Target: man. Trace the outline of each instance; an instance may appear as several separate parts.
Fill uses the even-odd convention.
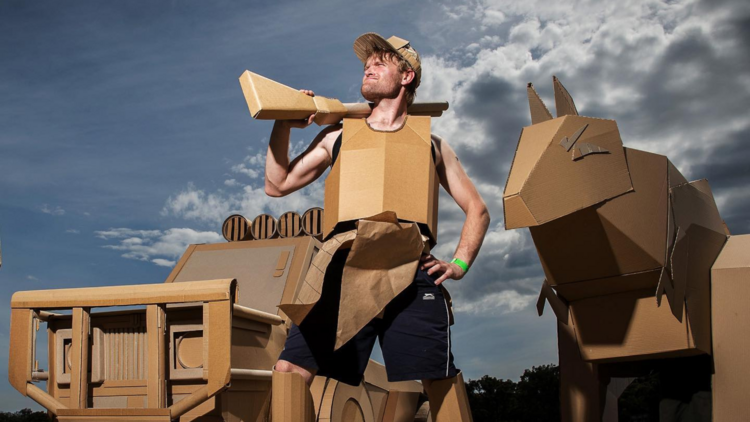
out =
[[[389,380],[422,379],[427,387],[436,379],[451,379],[457,375],[450,351],[449,317],[442,284],[447,279],[461,280],[477,255],[490,221],[486,205],[462,167],[456,155],[446,141],[431,134],[433,159],[439,182],[467,215],[453,260],[442,260],[430,254],[423,254],[412,283],[393,299],[382,312],[335,352],[337,307],[343,302],[341,280],[348,251],[340,250],[335,253],[326,272],[322,296],[299,326],[293,324],[284,350],[275,368],[279,372],[300,374],[309,384],[316,373],[354,384],[360,381],[376,337],[380,339]],[[407,107],[413,102],[421,77],[420,57],[407,41],[394,37],[386,40],[375,33],[361,35],[355,42],[355,52],[364,65],[361,93],[374,106],[362,129],[377,132],[396,133],[418,117],[407,117]],[[321,131],[304,153],[290,161],[288,154],[291,128],[304,128],[311,124],[314,116],[310,116],[306,121],[276,121],[272,131],[266,161],[265,190],[269,196],[284,196],[314,182],[337,159],[342,143],[342,125],[333,125]],[[315,96],[312,91],[302,90],[306,95]],[[401,210],[389,210],[399,214]]]

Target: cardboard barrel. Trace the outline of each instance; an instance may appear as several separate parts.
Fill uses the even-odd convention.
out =
[[[267,214],[261,214],[254,219],[252,223],[251,230],[253,237],[260,240],[265,239],[271,239],[277,236],[278,233],[277,228],[277,222],[275,218]]]
[[[308,210],[303,214],[302,221],[302,229],[304,233],[311,236],[320,238],[323,233],[323,208],[316,207]]]
[[[230,242],[250,240],[252,239],[251,224],[245,217],[235,214],[227,218],[224,222],[222,228],[222,232],[225,239]]]
[[[278,232],[280,237],[284,238],[295,237],[299,236],[302,232],[302,218],[297,212],[289,211],[279,216],[278,225]]]

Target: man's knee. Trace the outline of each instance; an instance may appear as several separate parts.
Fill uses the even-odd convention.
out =
[[[278,372],[287,373],[294,372],[300,374],[304,379],[307,384],[310,385],[317,371],[308,369],[294,364],[285,360],[279,360],[276,364],[273,369]]]

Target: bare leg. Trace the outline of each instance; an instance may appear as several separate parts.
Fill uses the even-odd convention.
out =
[[[276,364],[273,369],[277,372],[286,373],[292,372],[300,374],[303,378],[308,386],[311,385],[317,370],[313,370],[304,368],[300,366],[294,364],[285,360],[278,360]]]

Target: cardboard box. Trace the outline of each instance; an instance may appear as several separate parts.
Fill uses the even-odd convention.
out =
[[[419,223],[434,246],[437,240],[438,191],[439,181],[431,153],[430,118],[422,116],[408,116],[402,129],[392,132],[378,131],[370,128],[364,119],[345,119],[340,153],[325,182],[324,237],[330,236],[337,224],[369,217],[387,211],[395,212],[399,219]]]
[[[712,305],[711,309],[713,336],[713,353],[715,374],[713,378],[713,420],[717,422],[734,421],[744,421],[750,413],[750,403],[747,399],[747,392],[750,387],[750,365],[748,365],[748,350],[750,350],[750,338],[747,334],[747,328],[750,323],[750,309],[747,305],[747,299],[750,295],[750,235],[731,236],[711,269],[711,293]]]

